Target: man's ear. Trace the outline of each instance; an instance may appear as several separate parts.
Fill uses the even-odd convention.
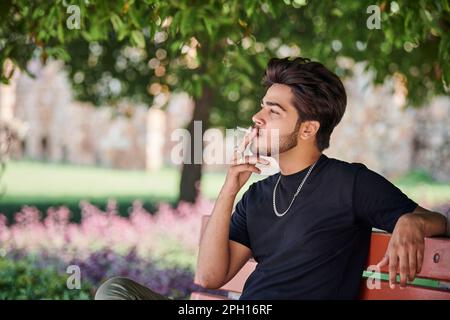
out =
[[[317,121],[304,121],[301,126],[300,131],[300,135],[302,139],[306,140],[311,138],[315,136],[318,131],[320,127],[320,123]]]

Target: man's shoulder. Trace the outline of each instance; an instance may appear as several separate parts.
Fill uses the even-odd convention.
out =
[[[327,160],[327,164],[329,168],[330,169],[334,171],[337,170],[348,173],[355,173],[360,170],[363,169],[368,169],[366,165],[362,163],[358,162],[349,162],[342,160],[334,158],[328,157]]]

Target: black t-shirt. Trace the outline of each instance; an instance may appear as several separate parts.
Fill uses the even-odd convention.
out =
[[[362,275],[368,254],[372,227],[392,232],[399,217],[403,214],[414,211],[417,205],[389,181],[359,163],[349,163],[331,158],[322,154],[288,212],[280,218],[273,211],[273,193],[274,187],[281,173],[273,175],[252,184],[237,204],[231,218],[229,238],[250,248],[254,258],[258,263],[256,269],[247,279],[240,299],[354,299],[358,297]],[[282,176],[276,192],[276,203],[278,212],[284,212],[289,205],[300,183],[310,167],[293,174]]]

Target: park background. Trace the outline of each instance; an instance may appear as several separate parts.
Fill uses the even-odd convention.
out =
[[[108,277],[119,275],[130,277],[161,293],[177,299],[187,299],[192,290],[201,290],[193,283],[201,216],[210,213],[226,174],[226,164],[210,164],[212,155],[205,155],[204,164],[176,165],[171,154],[177,142],[170,138],[175,129],[184,128],[193,134],[193,121],[202,121],[205,140],[215,131],[250,125],[264,92],[260,81],[269,58],[303,56],[322,62],[342,78],[348,95],[347,112],[333,134],[326,155],[351,162],[361,162],[388,178],[406,194],[426,208],[442,212],[450,210],[450,99],[449,95],[450,9],[448,1],[357,1],[242,1],[77,1],[29,2],[16,0],[0,3],[0,125],[2,173],[0,179],[0,299],[91,299],[97,286]],[[68,266],[79,266],[82,288],[68,289]],[[236,203],[249,185],[265,176],[252,176],[236,198]],[[226,148],[232,146],[232,140],[210,142]]]

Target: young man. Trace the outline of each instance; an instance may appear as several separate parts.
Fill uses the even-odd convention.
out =
[[[254,129],[244,142],[244,148],[253,139],[252,146],[257,146],[260,155],[272,155],[270,133],[274,129],[279,131],[278,159],[281,172],[252,184],[237,204],[234,212],[230,218],[235,196],[253,172],[258,172],[254,162],[264,163],[262,159],[246,156],[244,165],[235,158],[230,168],[201,241],[197,270],[198,280],[204,287],[217,288],[228,282],[252,256],[259,264],[246,282],[240,299],[354,299],[358,297],[361,278],[368,252],[372,226],[393,233],[386,255],[380,266],[389,264],[390,284],[394,286],[396,273],[400,272],[400,286],[405,286],[407,279],[412,280],[420,270],[423,257],[424,237],[445,235],[447,222],[444,216],[424,209],[411,200],[386,179],[361,164],[353,164],[329,158],[321,152],[329,146],[330,135],[343,116],[346,105],[346,92],[339,78],[319,63],[299,58],[292,61],[285,59],[271,59],[264,78],[267,91],[261,102],[261,110],[253,116]]]
[[[420,270],[423,258],[424,237],[443,235],[447,232],[447,220],[443,215],[429,211],[419,206],[383,177],[362,165],[329,158],[322,153],[329,145],[330,135],[343,116],[346,105],[346,93],[338,77],[319,63],[300,58],[292,59],[271,59],[264,78],[267,91],[261,102],[261,109],[253,117],[254,127],[237,152],[242,152],[250,143],[255,154],[278,157],[281,172],[252,184],[237,204],[233,213],[233,205],[237,194],[253,172],[260,172],[255,163],[265,164],[265,160],[259,157],[239,157],[235,154],[201,241],[197,269],[197,282],[208,288],[218,288],[229,281],[252,256],[259,264],[246,282],[240,299],[354,299],[358,297],[361,278],[368,252],[372,227],[389,231],[392,236],[386,255],[378,266],[389,265],[390,285],[394,286],[396,274],[400,272],[400,286],[405,286],[407,279],[411,281]],[[126,278],[112,278],[99,288],[96,298],[125,298],[146,299],[165,298]],[[278,150],[272,150],[271,131],[279,133]]]

